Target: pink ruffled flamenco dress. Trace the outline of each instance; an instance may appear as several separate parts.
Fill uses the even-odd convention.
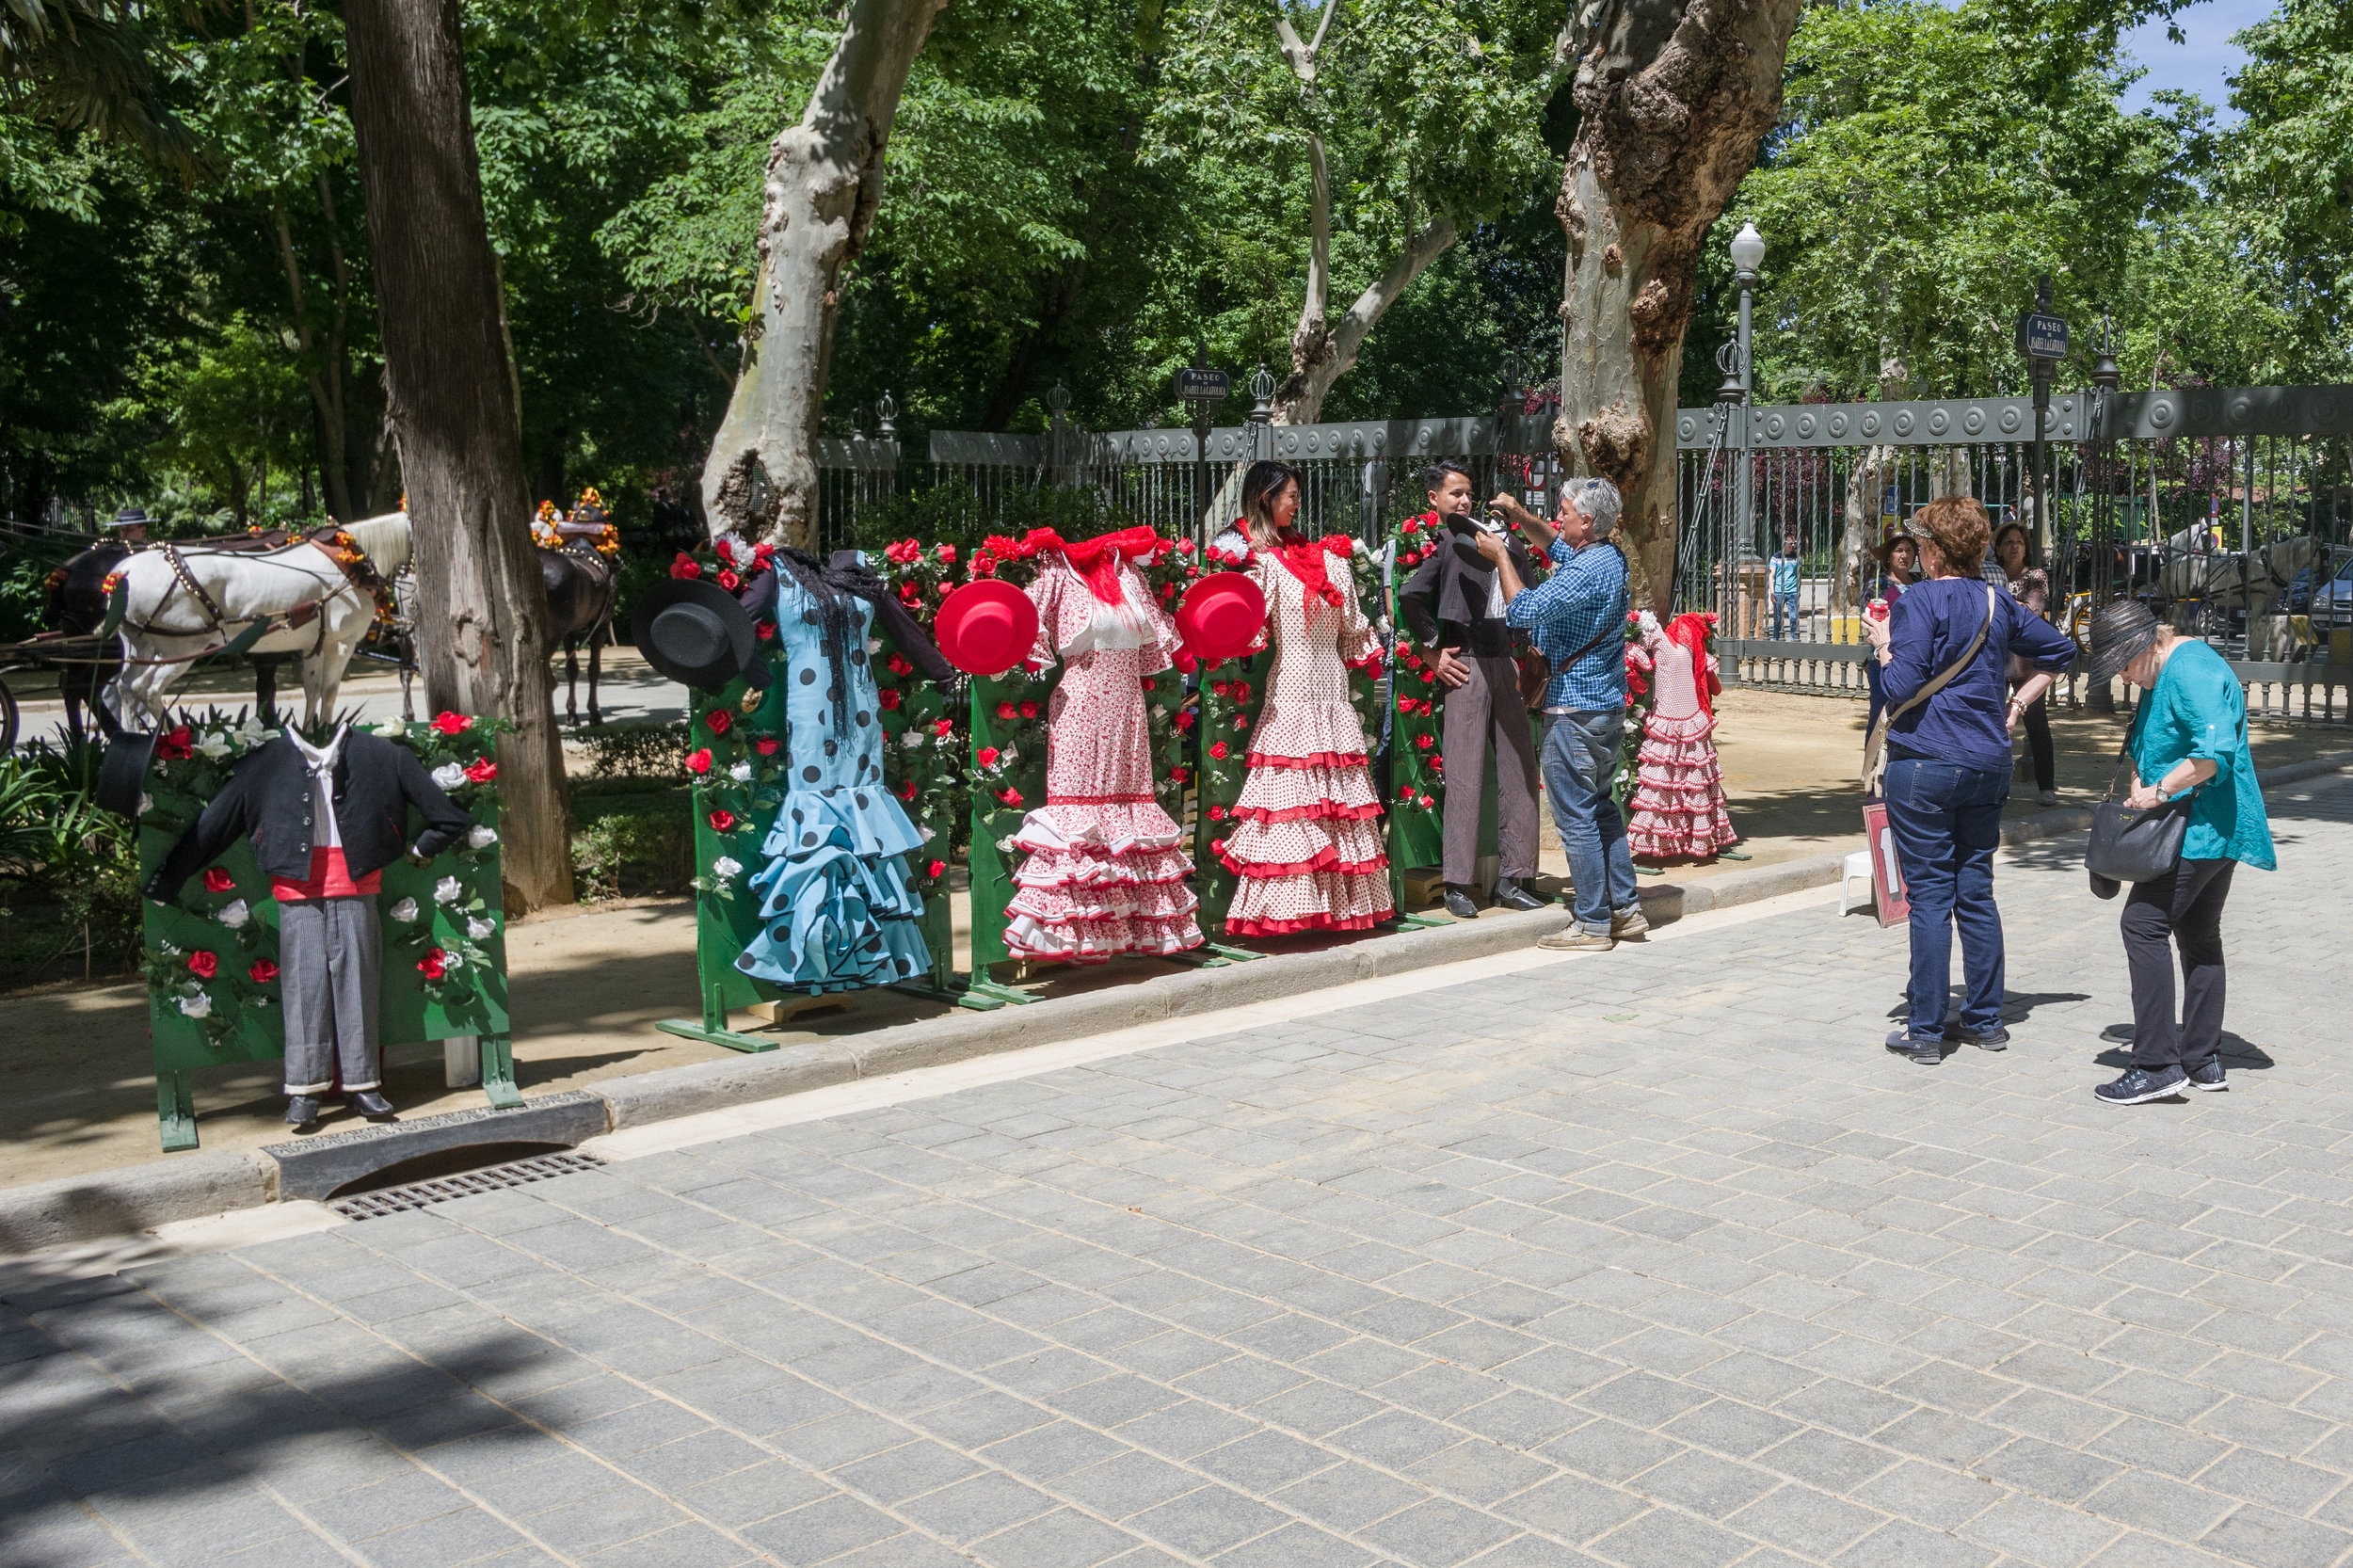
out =
[[[1628,665],[1652,672],[1656,695],[1638,754],[1636,782],[1627,831],[1630,854],[1645,859],[1706,858],[1740,841],[1729,820],[1718,753],[1711,738],[1715,724],[1710,698],[1720,688],[1717,658],[1706,651],[1707,621],[1698,614],[1679,616],[1663,631],[1647,612],[1642,616],[1639,641],[1627,647]]]
[[[1232,815],[1237,824],[1217,852],[1240,880],[1223,929],[1228,936],[1265,936],[1309,931],[1366,929],[1393,916],[1393,901],[1377,819],[1382,811],[1368,771],[1368,740],[1350,698],[1348,664],[1363,660],[1375,645],[1374,633],[1356,600],[1348,557],[1326,551],[1322,543],[1295,541],[1254,555],[1247,567],[1266,597],[1275,656],[1246,761],[1250,771]]]
[[[1203,945],[1182,830],[1156,801],[1144,690],[1147,679],[1171,665],[1179,639],[1133,561],[1155,548],[1151,529],[1137,528],[1047,552],[1028,593],[1037,608],[1041,631],[1031,659],[1042,665],[1060,658],[1066,667],[1048,706],[1047,804],[1028,814],[1012,842],[1024,853],[1004,936],[1009,952],[1028,957],[1097,963],[1125,953],[1169,954]]]

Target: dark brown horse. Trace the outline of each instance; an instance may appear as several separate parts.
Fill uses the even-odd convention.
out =
[[[589,651],[588,697],[589,723],[601,724],[598,695],[601,647],[610,639],[612,616],[617,595],[617,572],[615,561],[584,543],[558,549],[541,549],[539,552],[551,617],[550,636],[563,646],[567,662],[567,725],[577,725],[578,650],[584,638]]]

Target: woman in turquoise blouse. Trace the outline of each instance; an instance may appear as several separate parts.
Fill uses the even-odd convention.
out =
[[[2172,1096],[2186,1088],[2218,1092],[2228,1087],[2218,1052],[2225,1000],[2225,970],[2219,921],[2237,864],[2274,870],[2274,847],[2247,739],[2245,696],[2227,662],[2203,642],[2179,636],[2137,602],[2122,601],[2104,608],[2092,628],[2091,680],[2095,691],[2119,676],[2145,692],[2129,743],[2131,807],[2148,810],[2188,792],[2190,800],[2181,858],[2169,875],[2135,885],[2122,913],[2121,927],[2133,993],[2135,1031],[2131,1065],[2120,1078],[2094,1090],[2108,1104],[2127,1105]],[[2183,980],[2180,1016],[2176,1014],[2173,949],[2178,949]],[[2111,897],[2116,889],[2095,878],[2095,890]]]

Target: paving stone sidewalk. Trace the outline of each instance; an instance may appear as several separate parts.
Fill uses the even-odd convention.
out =
[[[1920,1069],[1879,1047],[1904,970],[1902,936],[1821,910],[1726,927],[1721,943],[1666,942],[822,1123],[796,1126],[240,1251],[10,1291],[0,1316],[0,1560],[14,1565],[526,1564],[1316,1568],[1373,1562],[1490,1568],[2239,1564],[2321,1568],[2353,1552],[2353,1087],[2340,1063],[2349,963],[2342,891],[2353,856],[2353,780],[2322,780],[2274,799],[2285,870],[2240,877],[2230,907],[2232,1093],[2116,1112],[2088,1093],[2121,1059],[2101,1032],[2128,1018],[2115,918],[2055,845],[2001,872],[2016,1044]]]

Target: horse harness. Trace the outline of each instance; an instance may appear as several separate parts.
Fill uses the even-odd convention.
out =
[[[342,574],[343,584],[330,593],[245,622],[247,631],[239,635],[249,645],[280,622],[293,631],[316,621],[319,626],[312,654],[324,652],[327,625],[321,611],[331,601],[356,590],[366,590],[380,609],[385,594],[382,577],[338,525],[304,533],[284,529],[254,532],[244,538],[225,541],[201,552],[212,554],[272,554],[297,543],[309,543],[326,554]],[[172,601],[174,589],[184,589],[203,612],[206,623],[201,632],[224,633],[232,619],[195,576],[179,546],[170,541],[156,541],[142,548],[161,554],[172,573],[173,584],[156,605],[148,621],[128,623],[146,634],[174,637],[200,634],[157,628],[153,622]],[[139,661],[143,663],[176,663],[216,652],[216,648],[178,659]]]

